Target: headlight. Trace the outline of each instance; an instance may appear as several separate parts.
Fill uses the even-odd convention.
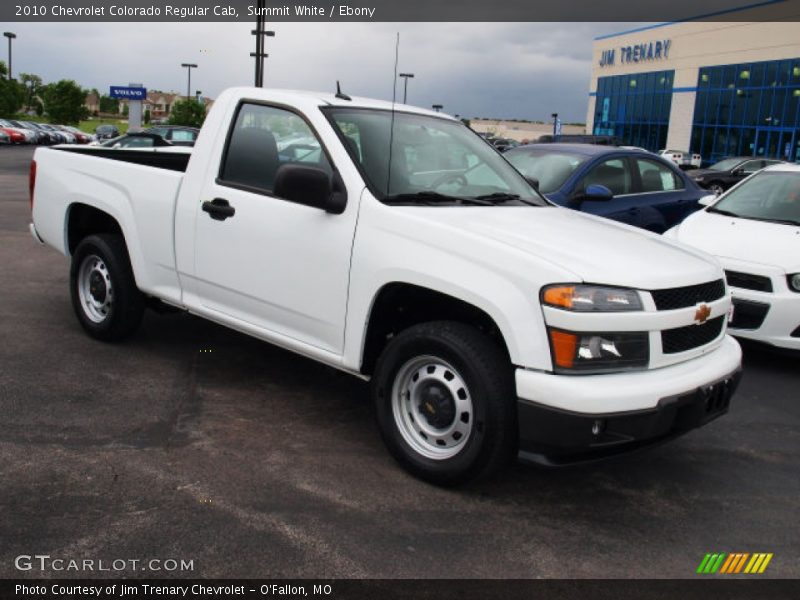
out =
[[[639,295],[635,290],[575,284],[577,285],[554,285],[545,287],[542,291],[542,302],[546,305],[567,310],[581,312],[604,312],[639,311],[643,309]]]
[[[800,273],[795,274],[791,274],[787,276],[789,286],[791,290],[796,292],[800,292]]]
[[[576,333],[552,328],[548,328],[554,372],[586,374],[646,368],[649,361],[649,341],[647,332],[601,333]]]

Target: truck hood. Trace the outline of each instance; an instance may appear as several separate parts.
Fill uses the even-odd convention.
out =
[[[699,211],[687,218],[675,231],[676,239],[719,257],[778,267],[794,273],[800,269],[800,227],[748,219],[734,218],[704,211]]]
[[[581,281],[643,289],[655,289],[684,286],[708,281],[722,276],[721,268],[713,257],[684,245],[636,228],[598,217],[559,207],[495,207],[491,208],[467,207],[454,209],[434,208],[426,211],[426,218],[441,222],[442,227],[451,227],[468,232],[474,237],[492,240],[535,256],[576,275]]]

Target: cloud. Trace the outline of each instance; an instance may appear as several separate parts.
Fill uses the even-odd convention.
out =
[[[440,102],[448,112],[469,116],[487,116],[544,119],[556,111],[569,121],[584,121],[589,83],[592,37],[627,28],[631,24],[569,23],[340,23],[275,23],[276,38],[267,38],[265,82],[267,86],[333,91],[337,78],[348,93],[390,99],[392,94],[396,31],[401,35],[399,69],[417,75],[409,84],[409,103],[425,106]],[[109,86],[141,81],[147,88],[185,92],[187,71],[179,66],[183,62],[195,62],[200,67],[192,72],[192,88],[213,97],[228,86],[252,84],[254,63],[248,54],[254,49],[249,23],[15,23],[14,72],[34,72],[49,81],[70,77],[85,87],[105,91]]]

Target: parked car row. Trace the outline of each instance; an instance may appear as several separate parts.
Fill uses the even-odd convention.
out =
[[[17,144],[51,145],[58,144],[87,144],[94,140],[94,136],[81,131],[73,126],[50,124],[14,119],[0,119],[0,131],[7,135],[10,143]]]
[[[150,148],[164,146],[179,146],[190,147],[194,145],[200,129],[186,126],[156,126],[142,132],[130,133],[104,140],[98,139],[95,145],[114,148]]]

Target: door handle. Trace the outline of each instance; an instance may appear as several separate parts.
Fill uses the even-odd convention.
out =
[[[227,200],[221,198],[217,198],[212,201],[206,201],[202,203],[202,210],[207,213],[212,219],[221,221],[234,216],[235,212],[235,208],[229,204]]]

